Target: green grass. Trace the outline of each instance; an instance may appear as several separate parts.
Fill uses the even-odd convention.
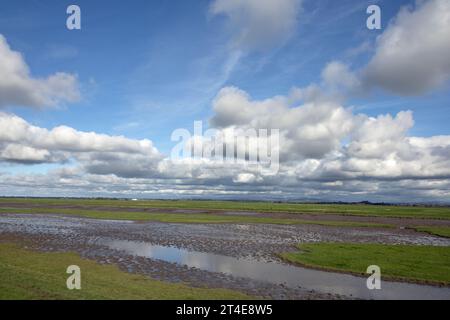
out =
[[[135,275],[120,271],[115,265],[101,265],[93,261],[82,259],[77,255],[72,253],[41,253],[25,250],[11,244],[0,244],[0,299],[18,299],[22,300],[37,299],[145,299],[247,299],[251,298],[240,292],[222,289],[193,288],[186,285],[168,283],[151,279],[140,275]],[[66,272],[68,265],[78,265],[81,270],[81,290],[67,290],[66,281],[69,276]]]
[[[323,221],[277,218],[242,216],[230,216],[211,214],[189,214],[167,213],[141,212],[111,212],[104,210],[64,209],[46,208],[0,208],[0,213],[25,214],[54,214],[71,215],[96,219],[132,220],[135,221],[152,221],[168,223],[246,223],[273,224],[290,225],[299,224],[303,224],[340,227],[362,227],[385,228],[393,228],[394,226],[387,224],[358,222],[344,221]]]
[[[315,244],[302,244],[298,246],[299,252],[281,254],[281,257],[291,262],[309,267],[348,272],[360,274],[365,274],[367,267],[371,265],[378,265],[381,269],[382,278],[400,279],[421,282],[450,285],[450,247],[422,246],[395,245],[363,244],[322,243]]]
[[[46,206],[69,205],[96,206],[105,206],[135,208],[164,208],[222,210],[228,210],[268,212],[306,213],[311,214],[335,214],[357,216],[372,216],[389,217],[412,218],[450,219],[450,207],[391,206],[351,204],[350,205],[344,204],[340,205],[336,204],[310,204],[306,203],[302,204],[261,202],[208,201],[198,201],[154,200],[138,201],[116,200],[71,199],[50,199],[42,198],[36,199],[14,198],[0,198],[0,207],[7,207],[8,203],[17,203]]]
[[[448,238],[450,238],[450,227],[436,227],[424,226],[420,226],[418,227],[414,227],[415,230],[421,232],[425,232],[430,234]]]

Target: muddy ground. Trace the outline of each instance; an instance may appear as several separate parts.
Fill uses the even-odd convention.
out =
[[[37,215],[5,214],[0,216],[0,241],[20,243],[29,248],[45,251],[74,251],[86,258],[93,259],[101,263],[115,263],[124,271],[143,274],[164,281],[188,283],[193,286],[204,286],[212,288],[230,288],[265,298],[280,299],[350,299],[355,297],[308,289],[300,286],[294,287],[282,283],[275,284],[253,279],[238,277],[228,274],[203,270],[176,263],[134,255],[105,245],[105,241],[114,240],[123,240],[184,249],[191,251],[214,254],[248,260],[284,264],[278,257],[278,253],[295,250],[295,245],[299,243],[330,241],[335,242],[348,242],[450,246],[450,239],[441,238],[398,227],[394,229],[346,228],[310,225],[221,224],[170,224],[166,223],[98,220],[57,215]],[[420,224],[441,222],[420,219]],[[257,214],[255,213],[232,213],[222,212],[218,214]],[[400,222],[405,219],[382,219],[383,222],[398,220]],[[175,213],[187,212],[185,210],[170,210]],[[311,214],[308,219],[319,218]],[[198,213],[197,209],[188,212]],[[381,221],[369,219],[374,222]]]

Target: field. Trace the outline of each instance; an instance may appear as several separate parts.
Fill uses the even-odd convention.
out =
[[[79,199],[37,199],[15,198],[0,198],[0,204],[5,207],[10,203],[20,203],[25,205],[56,206],[79,205],[89,207],[142,208],[196,209],[216,210],[220,211],[225,210],[251,211],[260,212],[304,213],[322,215],[330,215],[335,214],[353,216],[388,217],[411,218],[436,219],[450,219],[450,207],[399,206],[368,205],[358,204],[303,204],[259,202],[217,201],[191,201],[157,200],[141,201],[119,200],[101,200]]]
[[[2,280],[0,299],[242,299],[252,297],[271,299],[337,299],[360,298],[364,299],[419,298],[450,299],[450,208],[438,207],[319,204],[301,204],[212,201],[139,201],[121,200],[0,198],[0,273]],[[372,291],[365,288],[366,268],[370,265],[380,265],[386,290]],[[72,264],[79,265],[83,271],[83,289],[69,291],[65,286],[65,267]]]
[[[284,224],[288,225],[297,224],[310,224],[334,226],[347,227],[369,227],[390,228],[394,226],[388,224],[374,223],[364,223],[340,221],[320,221],[297,219],[287,219],[241,216],[228,216],[209,214],[184,214],[174,213],[146,212],[108,211],[108,207],[103,210],[75,209],[37,208],[16,209],[14,208],[1,208],[0,213],[33,214],[52,214],[71,215],[95,219],[109,219],[122,220],[145,221],[153,221],[171,223],[250,223],[273,224]]]

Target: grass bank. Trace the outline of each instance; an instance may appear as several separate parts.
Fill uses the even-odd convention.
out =
[[[164,299],[249,299],[250,297],[242,293],[230,290],[194,288],[184,285],[167,283],[151,279],[143,276],[130,274],[119,270],[116,266],[108,265],[101,265],[93,261],[82,259],[77,255],[72,253],[40,253],[22,249],[15,245],[9,244],[0,244],[0,299],[18,299],[22,300],[37,299]],[[66,272],[68,265],[78,265],[81,270],[81,290],[67,290],[66,281],[69,276]]]
[[[429,233],[429,234],[443,237],[450,238],[450,228],[448,227],[436,227],[424,226],[420,226],[418,227],[414,227],[413,229],[420,232],[424,232]]]
[[[399,279],[408,281],[438,284],[450,285],[450,247],[422,246],[394,245],[363,244],[319,243],[315,244],[302,244],[298,246],[300,251],[292,253],[285,253],[280,255],[285,259],[291,262],[308,267],[316,268],[360,274],[365,274],[367,267],[371,265],[378,265],[381,269],[382,278]]]

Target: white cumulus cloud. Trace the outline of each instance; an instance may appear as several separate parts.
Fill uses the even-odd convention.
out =
[[[154,174],[158,163],[162,156],[149,140],[135,140],[126,138],[122,136],[112,136],[90,132],[82,132],[66,126],[60,126],[50,130],[32,125],[16,115],[0,112],[0,161],[22,163],[62,163],[72,160],[79,162],[88,172],[104,174],[114,174],[126,176],[144,175],[149,176]]]
[[[11,49],[4,36],[0,34],[0,108],[8,106],[47,107],[52,107],[64,102],[76,102],[80,97],[80,93],[78,88],[77,77],[71,74],[59,72],[44,78],[35,78],[30,74],[30,70],[23,57],[20,53]]]
[[[377,86],[397,94],[406,95],[418,95],[437,88],[446,82],[450,76],[450,0],[429,0],[427,1],[418,1],[415,9],[408,7],[403,8],[394,20],[377,40],[376,52],[365,71],[366,80],[370,86]]]

